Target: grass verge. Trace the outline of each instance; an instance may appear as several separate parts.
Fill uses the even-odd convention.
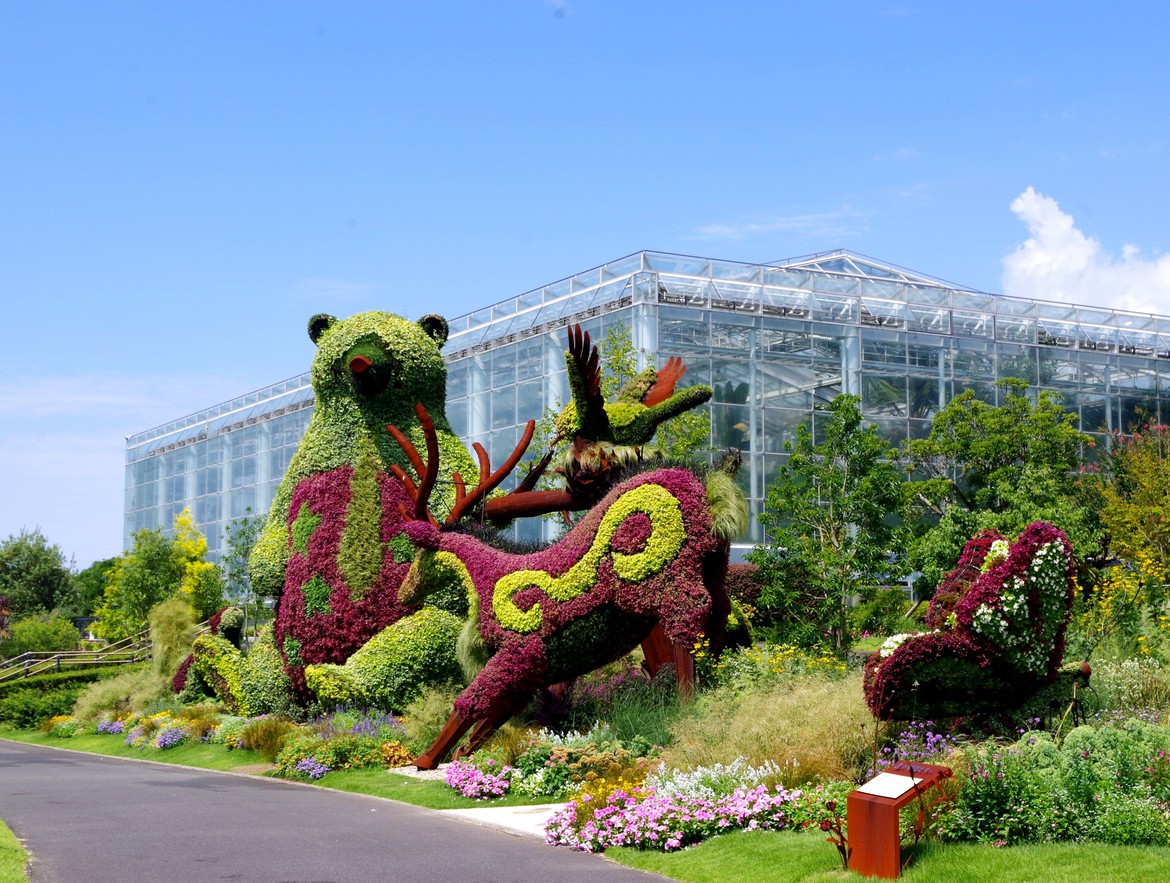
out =
[[[977,844],[922,844],[903,877],[911,883],[1068,883],[1090,879],[1097,883],[1132,883],[1136,880],[1170,880],[1170,847],[1129,847],[1082,843],[1028,845],[1002,849]],[[842,869],[835,849],[817,832],[735,832],[674,853],[612,848],[605,855],[615,862],[687,883],[767,880],[771,883],[815,883],[866,879]],[[57,740],[35,731],[0,730],[0,737],[24,742],[106,755],[180,764],[208,769],[263,774],[272,767],[262,763],[257,753],[244,750],[226,751],[219,745],[181,745],[165,751],[140,751],[125,745],[120,739],[94,735]],[[543,801],[516,797],[486,802],[462,798],[440,781],[394,775],[380,769],[333,770],[321,787],[397,800],[438,810],[533,804]],[[0,822],[0,880],[24,881],[24,850]]]
[[[0,819],[0,880],[16,883],[22,883],[27,880],[25,869],[28,859],[27,854],[11,830]]]

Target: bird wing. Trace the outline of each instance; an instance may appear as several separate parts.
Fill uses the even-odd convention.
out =
[[[598,439],[609,431],[609,420],[604,408],[604,401],[601,391],[601,376],[599,350],[591,342],[589,334],[577,324],[568,327],[568,348],[566,352],[566,361],[573,398],[577,408],[581,436],[590,439]]]
[[[658,371],[655,383],[648,389],[643,397],[642,402],[646,407],[652,407],[666,400],[672,396],[678,381],[687,370],[679,357],[671,356],[665,366]]]

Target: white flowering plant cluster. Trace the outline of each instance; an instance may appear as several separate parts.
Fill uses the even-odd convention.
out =
[[[1041,678],[1047,675],[1056,640],[1068,614],[1069,560],[1067,548],[1058,538],[1039,546],[1029,563],[1002,559],[997,565],[1003,576],[996,599],[979,604],[972,613],[971,630],[997,648],[1005,660],[1022,672]],[[988,559],[996,552],[995,543]]]
[[[688,771],[667,768],[664,764],[660,764],[657,771],[647,776],[644,787],[648,790],[660,795],[712,800],[730,795],[737,789],[747,790],[763,784],[771,784],[781,781],[786,770],[774,761],[768,760],[760,766],[752,766],[742,757],[738,757],[728,764],[717,763],[712,766],[698,766]]]
[[[880,659],[885,659],[892,655],[902,644],[911,639],[929,633],[927,632],[916,631],[896,634],[889,637],[881,644],[878,650],[878,655]]]

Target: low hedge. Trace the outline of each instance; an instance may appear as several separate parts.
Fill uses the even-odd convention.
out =
[[[70,668],[66,670],[48,672],[24,678],[13,678],[0,682],[0,697],[11,691],[30,688],[57,687],[71,684],[82,685],[146,666],[150,663],[133,663],[128,665],[100,666],[81,668]]]

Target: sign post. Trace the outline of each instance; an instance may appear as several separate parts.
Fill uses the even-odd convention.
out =
[[[886,767],[884,771],[848,795],[847,800],[848,839],[851,852],[849,868],[865,876],[892,879],[900,876],[902,865],[899,829],[899,811],[923,795],[925,791],[953,773],[949,768],[931,764],[898,762]]]

